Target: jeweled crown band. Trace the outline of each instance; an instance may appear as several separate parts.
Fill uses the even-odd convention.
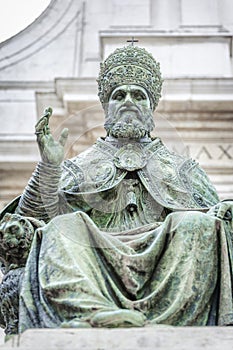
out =
[[[132,45],[116,49],[100,66],[100,71],[98,80],[99,93],[98,93],[101,103],[105,106],[108,102],[111,93],[117,86],[128,84],[136,84],[146,89],[149,95],[152,109],[154,110],[158,103],[161,96],[162,81],[160,69],[160,64],[154,60],[153,56],[144,49]]]

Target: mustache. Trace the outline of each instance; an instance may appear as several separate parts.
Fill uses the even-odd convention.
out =
[[[133,103],[130,107],[125,104],[123,104],[115,111],[114,118],[113,116],[108,114],[106,117],[106,121],[104,125],[107,127],[111,126],[116,123],[115,118],[119,117],[125,112],[132,112],[137,113],[137,119],[141,122],[142,122],[143,116],[143,110],[138,106],[134,104]]]
[[[121,113],[125,111],[141,112],[142,112],[139,106],[134,105],[130,106],[130,107],[126,105],[123,105],[119,107],[116,112],[119,113]]]
[[[122,113],[127,111],[130,112],[135,112],[140,116],[143,112],[141,108],[135,104],[133,104],[130,106],[126,105],[128,104],[124,104],[120,106],[116,111],[116,115],[118,114],[122,114]]]

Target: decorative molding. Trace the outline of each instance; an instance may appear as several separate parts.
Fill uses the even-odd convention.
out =
[[[229,39],[233,37],[233,33],[227,31],[219,32],[220,31],[212,32],[185,32],[182,30],[167,31],[165,30],[154,30],[150,28],[143,28],[138,29],[138,26],[133,27],[135,28],[130,27],[130,32],[134,37],[145,38],[162,38],[166,39],[175,38],[225,38]],[[112,39],[122,37],[129,38],[129,33],[128,28],[129,27],[125,26],[121,28],[119,27],[106,30],[99,30],[100,41],[106,38],[110,38]]]
[[[233,108],[233,78],[166,78],[164,81],[161,100],[158,107],[157,111],[166,113],[179,111],[184,112],[192,111],[209,112],[232,112]],[[59,78],[55,80],[55,90],[58,97],[63,103],[68,113],[72,108],[72,112],[95,105],[99,105],[99,109],[101,112],[101,108],[97,94],[97,81],[93,78]]]
[[[82,19],[83,3],[81,0],[70,0],[66,3],[61,0],[53,0],[43,13],[30,25],[18,34],[0,44],[0,71],[3,71],[11,67],[28,59],[30,59],[39,52],[47,48],[56,41],[59,46],[59,37],[65,33],[71,25],[75,25],[77,30],[81,31],[83,23]],[[74,39],[73,60],[77,60],[77,41],[80,39],[76,36]],[[56,50],[54,50],[48,54],[56,55]],[[77,25],[78,22],[79,28]]]

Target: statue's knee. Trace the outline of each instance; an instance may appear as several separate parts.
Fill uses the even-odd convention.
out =
[[[173,229],[176,228],[184,228],[187,230],[197,229],[200,228],[200,229],[211,226],[215,219],[211,217],[204,213],[196,211],[186,211],[184,212],[175,213],[175,214],[172,219],[172,225]]]

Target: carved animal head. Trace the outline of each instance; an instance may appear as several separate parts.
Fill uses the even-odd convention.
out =
[[[0,222],[0,259],[2,266],[3,273],[5,273],[11,269],[20,267],[25,266],[26,262],[30,249],[35,230],[37,228],[44,225],[43,223],[35,219],[21,216],[22,215],[6,213],[3,218]]]

